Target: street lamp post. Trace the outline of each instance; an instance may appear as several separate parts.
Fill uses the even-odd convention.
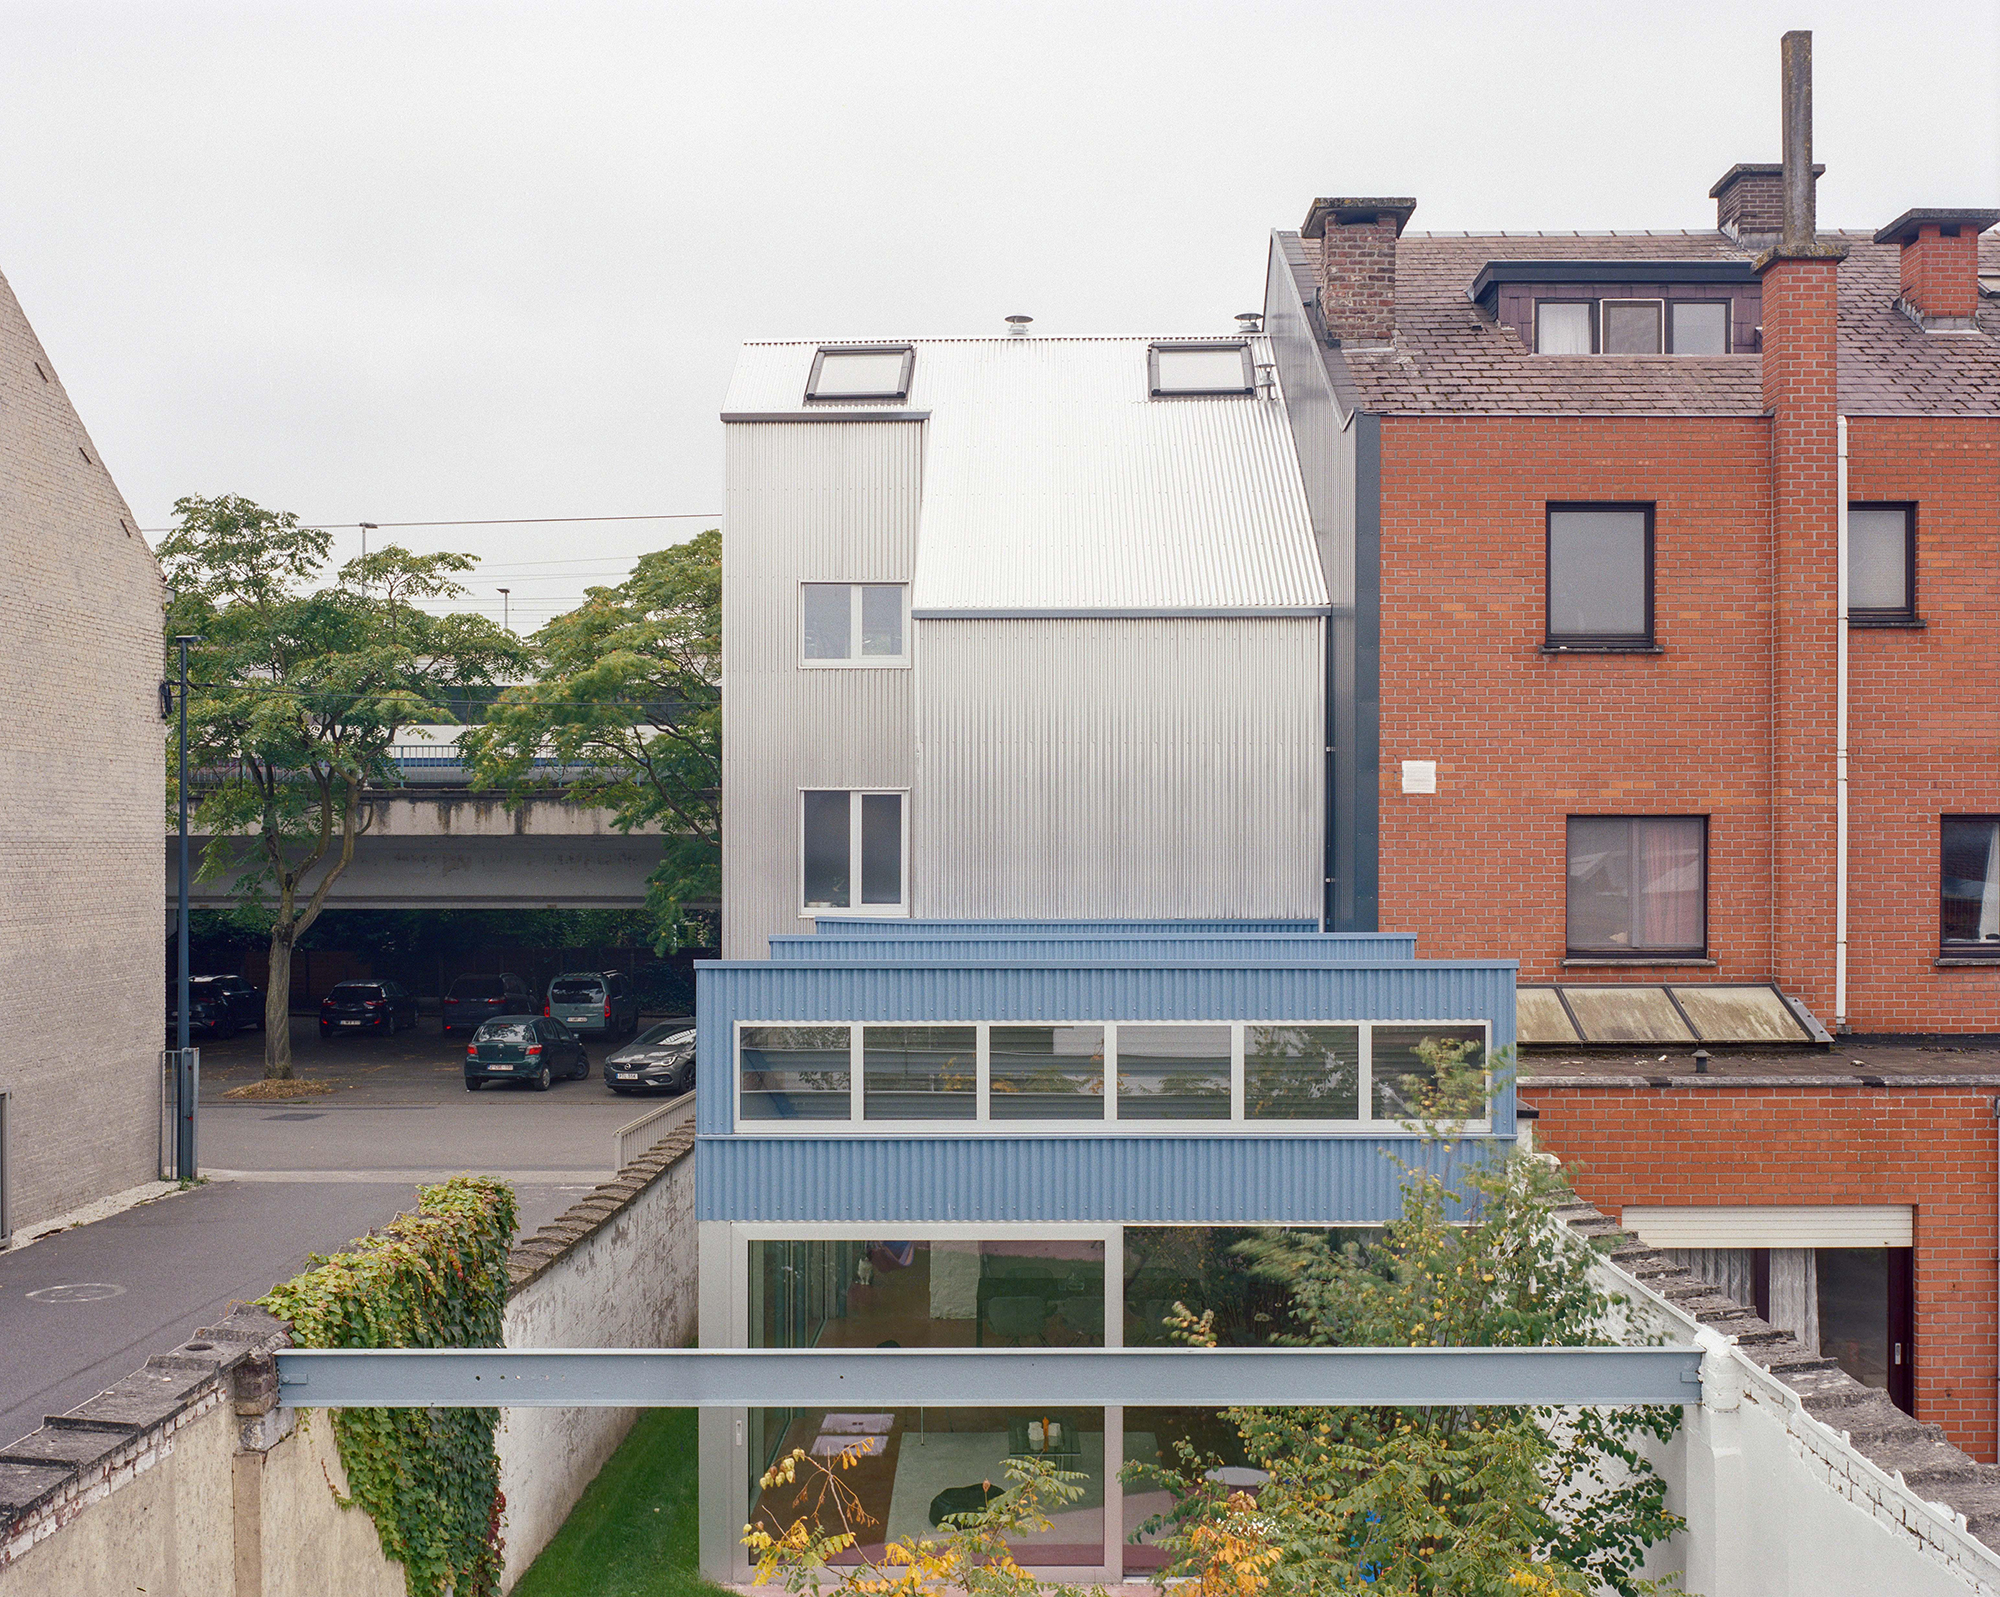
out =
[[[510,619],[510,597],[511,589],[507,587],[499,587],[497,590],[503,598],[503,630],[511,632]]]
[[[196,1154],[196,1107],[187,1061],[190,1027],[190,859],[188,821],[187,698],[189,645],[202,639],[196,635],[180,635],[176,637],[179,653],[178,756],[178,896],[176,1065],[175,1076],[176,1114],[175,1160],[177,1176],[184,1181],[193,1177]]]

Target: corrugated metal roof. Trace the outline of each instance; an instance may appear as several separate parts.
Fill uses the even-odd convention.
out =
[[[772,959],[811,962],[921,961],[974,959],[1041,960],[1146,958],[1179,961],[1261,959],[1276,961],[1367,961],[1380,959],[1413,960],[1415,937],[1386,938],[1373,934],[1211,934],[1126,936],[1100,933],[1034,937],[1012,934],[979,937],[843,938],[829,935],[775,936],[768,940]]]
[[[1316,933],[1318,924],[1309,920],[1279,919],[1210,919],[1182,920],[1106,919],[938,919],[844,916],[823,913],[816,918],[815,931],[818,935],[891,938],[982,937],[997,935],[1056,936],[1179,936],[1195,934],[1250,935],[1265,933]],[[1399,940],[1414,934],[1386,933],[1342,933],[1342,936]]]
[[[923,500],[911,607],[917,615],[1316,612],[1328,606],[1298,465],[1282,404],[1262,397],[1150,399],[1147,350],[1158,338],[1004,338],[917,341],[910,397],[896,404],[805,404],[804,393],[817,343],[752,344],[743,348],[724,414],[835,420],[900,411],[927,413]],[[1256,338],[1252,350],[1260,364],[1272,362],[1268,340]]]

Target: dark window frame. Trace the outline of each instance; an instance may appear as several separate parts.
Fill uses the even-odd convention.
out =
[[[1945,827],[1952,822],[1983,824],[1989,826],[2000,825],[2000,813],[1942,813],[1939,817],[1939,899],[1938,958],[1951,961],[1975,961],[1983,963],[2000,963],[2000,941],[1989,943],[1973,939],[1947,940],[1944,934],[1944,901],[1943,896]]]
[[[1597,355],[1601,348],[1601,327],[1599,299],[1595,297],[1587,298],[1556,296],[1536,297],[1534,302],[1533,339],[1533,353],[1541,354],[1540,332],[1542,308],[1546,305],[1583,305],[1588,309],[1590,326],[1590,354]]]
[[[821,346],[816,351],[805,391],[805,402],[809,404],[849,404],[908,400],[913,376],[914,345],[876,345],[844,346]],[[900,353],[903,358],[896,390],[862,394],[819,395],[815,391],[819,386],[824,359],[830,356],[884,355]]]
[[[1677,307],[1695,305],[1720,305],[1723,310],[1723,355],[1734,354],[1733,327],[1733,298],[1669,298],[1665,302],[1664,350],[1667,354],[1683,353],[1674,347],[1674,312]]]
[[[1850,500],[1846,507],[1849,514],[1856,510],[1879,511],[1898,510],[1904,514],[1904,565],[1905,603],[1899,607],[1872,607],[1858,608],[1849,602],[1848,617],[1850,624],[1872,625],[1910,623],[1918,620],[1917,591],[1918,502],[1903,500]]]
[[[1551,651],[1653,651],[1657,650],[1656,601],[1656,501],[1547,501],[1545,505],[1544,578],[1544,649]],[[1645,617],[1643,634],[1559,634],[1554,631],[1551,604],[1553,564],[1553,522],[1556,514],[1567,512],[1615,512],[1643,511],[1645,532]]]
[[[1600,298],[1597,321],[1597,331],[1594,341],[1598,352],[1629,356],[1657,356],[1669,353],[1668,345],[1670,316],[1667,299],[1662,296],[1605,296]],[[1605,308],[1612,306],[1642,306],[1657,309],[1658,347],[1652,351],[1608,351],[1603,349],[1604,338]]]
[[[1233,398],[1254,396],[1256,389],[1256,371],[1252,349],[1248,340],[1226,339],[1210,340],[1180,340],[1152,343],[1148,347],[1147,364],[1149,398]],[[1159,358],[1161,354],[1215,352],[1234,351],[1240,355],[1243,373],[1243,387],[1235,389],[1200,388],[1196,389],[1166,387],[1162,385]]]
[[[1571,812],[1564,816],[1565,834],[1565,958],[1599,962],[1644,965],[1709,959],[1710,905],[1712,831],[1709,814],[1604,812]],[[1597,948],[1573,946],[1569,938],[1570,822],[1576,820],[1672,821],[1699,821],[1701,842],[1701,943],[1695,948]]]

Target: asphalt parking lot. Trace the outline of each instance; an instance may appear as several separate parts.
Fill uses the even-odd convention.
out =
[[[556,1083],[547,1094],[511,1084],[467,1092],[463,1085],[464,1038],[443,1039],[434,1018],[397,1037],[319,1039],[313,1016],[293,1019],[294,1068],[301,1077],[331,1086],[329,1093],[246,1101],[225,1098],[227,1089],[262,1077],[263,1039],[252,1032],[224,1041],[203,1040],[198,1157],[207,1183],[0,1255],[0,1442],[14,1439],[92,1395],[304,1266],[310,1254],[335,1251],[413,1205],[417,1185],[461,1172],[499,1176],[515,1188],[523,1234],[547,1223],[613,1171],[616,1129],[667,1101],[614,1095],[602,1084],[601,1061],[616,1045],[591,1042],[589,1079]],[[688,1110],[683,1106],[657,1128],[663,1136]]]

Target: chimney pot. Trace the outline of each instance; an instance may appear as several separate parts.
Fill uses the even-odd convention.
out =
[[[1783,107],[1783,215],[1780,250],[1793,255],[1812,253],[1817,240],[1815,193],[1816,179],[1812,172],[1812,36],[1809,30],[1791,30],[1781,39],[1781,64]]]
[[[1417,205],[1413,198],[1316,198],[1300,231],[1303,238],[1320,240],[1320,310],[1329,335],[1338,342],[1392,342],[1395,332],[1396,242]]]
[[[1928,330],[1971,330],[1978,300],[1978,234],[2000,222],[2000,210],[1919,208],[1908,211],[1873,235],[1876,244],[1899,244],[1901,251],[1900,274],[1901,305],[1907,314]]]

